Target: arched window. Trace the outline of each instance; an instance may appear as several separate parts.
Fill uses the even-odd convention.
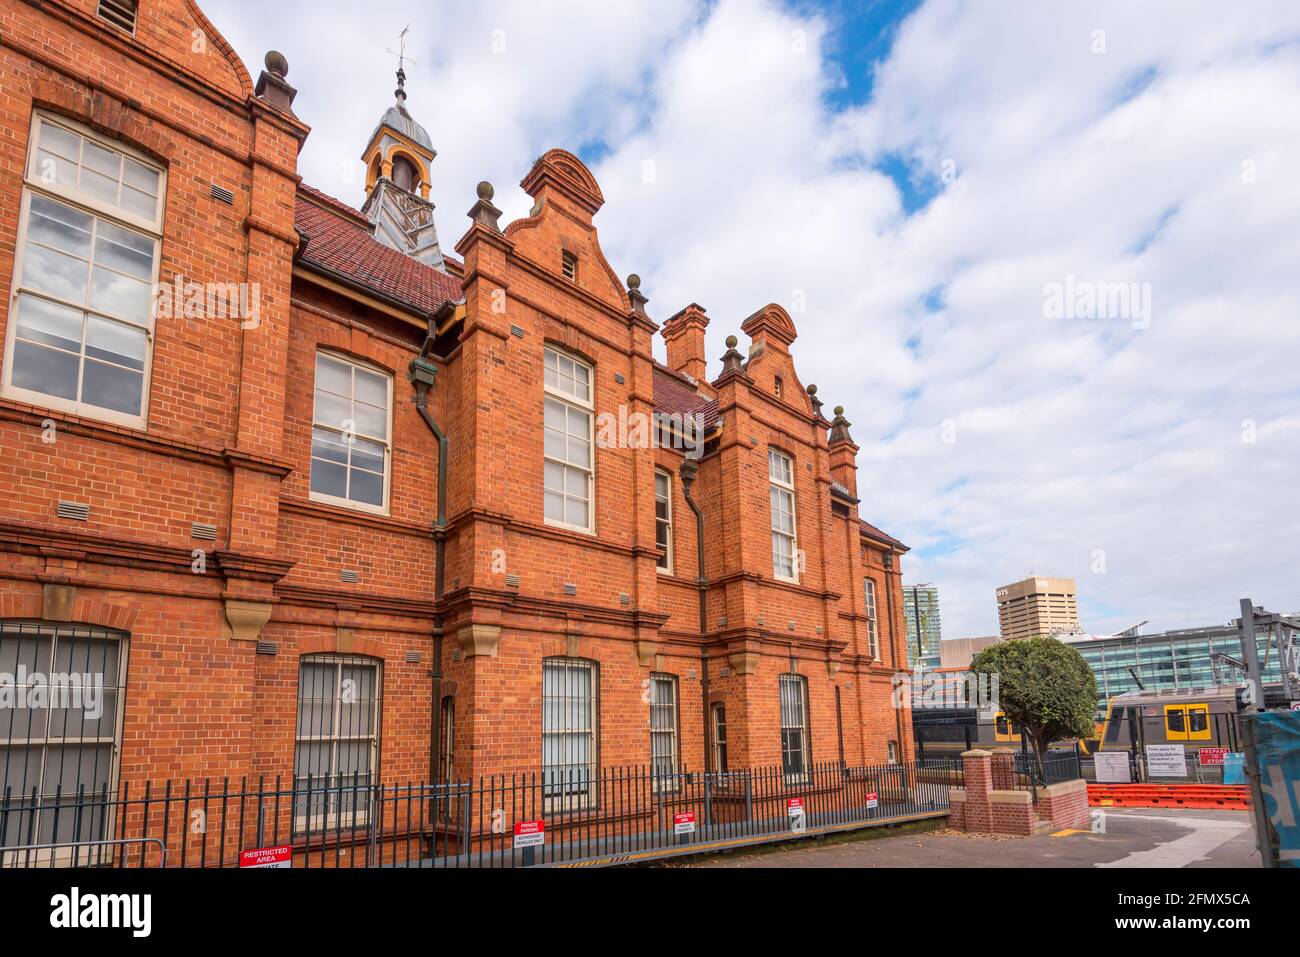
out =
[[[781,674],[779,678],[780,696],[780,725],[782,766],[786,781],[790,783],[798,783],[807,781],[810,767],[807,679],[799,674]]]
[[[108,838],[120,747],[121,706],[125,691],[127,634],[87,625],[35,622],[0,622],[0,761],[0,797],[9,803],[0,818],[0,847],[92,841]],[[112,859],[112,851],[81,846],[64,851],[24,852],[21,858],[0,853],[0,866],[15,859],[30,863],[89,864]]]
[[[653,777],[653,787],[656,792],[674,792],[679,789],[678,678],[672,674],[655,673],[650,676],[650,703],[651,770]]]
[[[399,155],[394,158],[392,168],[393,172],[392,179],[395,185],[404,190],[413,191],[417,188],[419,181],[419,174],[414,164],[404,157]]]
[[[596,800],[594,781],[598,757],[598,665],[590,660],[565,657],[550,657],[543,660],[542,703],[542,764],[543,792],[548,809],[580,809],[595,806]]]
[[[295,789],[294,816],[295,831],[364,825],[367,820],[367,789],[377,781],[381,707],[381,661],[367,657],[325,654],[305,656],[300,660],[294,774]]]

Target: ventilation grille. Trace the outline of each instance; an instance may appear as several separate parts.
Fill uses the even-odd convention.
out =
[[[405,653],[405,662],[417,664],[421,662],[422,657],[420,652],[412,650]]]
[[[57,515],[61,518],[79,521],[88,521],[90,506],[86,504],[64,501],[59,501],[57,508]]]
[[[231,190],[214,182],[211,185],[211,195],[213,199],[229,205],[233,205],[234,195]]]
[[[278,646],[276,642],[270,641],[258,641],[256,645],[256,653],[259,655],[274,656],[278,654]]]
[[[461,577],[453,577],[451,583],[453,589],[459,588],[461,583]]]
[[[217,536],[217,530],[215,525],[195,522],[191,526],[191,530],[192,538],[199,540],[215,541]]]
[[[795,620],[788,620],[787,626],[789,630],[795,630],[796,624]]]
[[[614,378],[617,384],[621,385],[625,384],[625,376],[621,373],[615,373]]]
[[[133,34],[135,29],[138,4],[136,0],[100,0],[97,12],[99,18],[123,31]]]
[[[626,606],[630,605],[631,599],[629,594],[625,593],[619,593],[619,601],[621,605]]]
[[[506,586],[510,588],[518,588],[520,585],[520,577],[516,574],[508,574],[505,580]]]
[[[576,595],[577,591],[577,586],[573,583],[565,583],[563,587],[564,593],[567,595]]]
[[[578,268],[577,256],[565,250],[562,254],[562,270],[564,277],[570,280],[576,280]]]
[[[516,325],[511,325],[510,330],[511,334],[517,338],[523,339],[525,334],[523,329]]]
[[[460,662],[463,657],[463,652],[461,648],[455,647],[452,651],[451,660],[454,662]]]
[[[347,583],[357,583],[359,580],[359,573],[355,570],[345,569],[340,571],[340,581]]]

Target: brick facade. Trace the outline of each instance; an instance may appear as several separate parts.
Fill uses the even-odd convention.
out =
[[[725,704],[731,767],[781,763],[780,674],[806,678],[810,760],[873,764],[912,753],[910,714],[891,705],[891,677],[906,666],[900,560],[907,548],[857,517],[855,444],[842,414],[828,420],[794,369],[795,324],[779,305],[766,305],[739,326],[750,346],[728,352],[720,369],[702,354],[707,313],[693,306],[658,328],[636,283],[625,285],[603,257],[593,219],[604,199],[582,161],[558,149],[544,155],[520,184],[536,202],[531,216],[500,228],[486,189],[442,273],[371,240],[362,214],[300,184],[296,160],[309,128],[292,113],[292,88],[271,64],[257,83],[191,1],[145,2],[133,37],[96,19],[94,0],[0,1],[0,114],[0,335],[6,338],[33,111],[45,110],[139,151],[167,169],[159,281],[257,285],[259,319],[156,317],[145,428],[135,429],[0,396],[0,622],[68,622],[111,628],[128,646],[118,780],[289,774],[293,768],[301,657],[331,652],[383,662],[378,776],[386,782],[430,777],[440,700],[455,702],[454,775],[463,779],[541,764],[543,657],[564,656],[598,663],[597,743],[600,765],[646,764],[651,750],[646,685],[652,672],[677,676],[679,762],[704,767],[707,706]],[[543,505],[543,362],[547,346],[591,366],[594,416],[626,421],[692,406],[710,422],[702,458],[627,441],[595,442],[591,533],[548,525]],[[385,508],[369,512],[320,501],[311,488],[315,361],[322,350],[392,377],[389,489]],[[773,576],[767,450],[791,458],[800,571],[795,582]],[[416,405],[410,368],[420,358],[433,369],[427,412],[446,436],[445,520],[439,525],[438,444]],[[655,469],[671,474],[673,568],[656,569]],[[684,464],[703,518],[703,588],[698,575],[695,516],[684,494]],[[90,506],[85,522],[55,517],[60,500]],[[655,333],[668,337],[670,367],[651,358]],[[215,543],[193,538],[192,523],[216,526]],[[875,625],[867,611],[864,580],[874,582]],[[234,193],[231,205],[213,198],[214,183]],[[562,254],[576,259],[576,276],[564,276]]]

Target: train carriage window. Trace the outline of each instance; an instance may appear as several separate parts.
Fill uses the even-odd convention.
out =
[[[1188,736],[1189,740],[1210,740],[1212,736],[1209,719],[1209,710],[1207,705],[1197,704],[1187,706]]]
[[[1004,714],[999,713],[995,718],[996,732],[999,735],[1010,735],[1010,724]]]
[[[1166,706],[1165,713],[1166,736],[1168,740],[1187,740],[1186,715],[1183,706]]]
[[[1123,729],[1123,724],[1127,709],[1123,706],[1118,706],[1112,709],[1111,717],[1107,723],[1104,738],[1105,743],[1112,744],[1117,742]]]

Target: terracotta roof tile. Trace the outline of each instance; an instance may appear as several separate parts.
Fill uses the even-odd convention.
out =
[[[654,390],[655,412],[664,415],[677,415],[700,414],[703,427],[707,432],[719,419],[717,402],[700,395],[686,381],[661,364],[656,361],[654,371]]]
[[[868,536],[879,541],[894,545],[905,551],[910,548],[897,539],[889,535],[865,520],[858,518],[862,532]]]
[[[462,296],[460,282],[450,275],[380,243],[366,230],[361,212],[303,183],[296,201],[295,226],[308,240],[301,256],[302,261],[342,275],[374,292],[394,299],[417,312],[432,313],[449,301],[458,301]]]

